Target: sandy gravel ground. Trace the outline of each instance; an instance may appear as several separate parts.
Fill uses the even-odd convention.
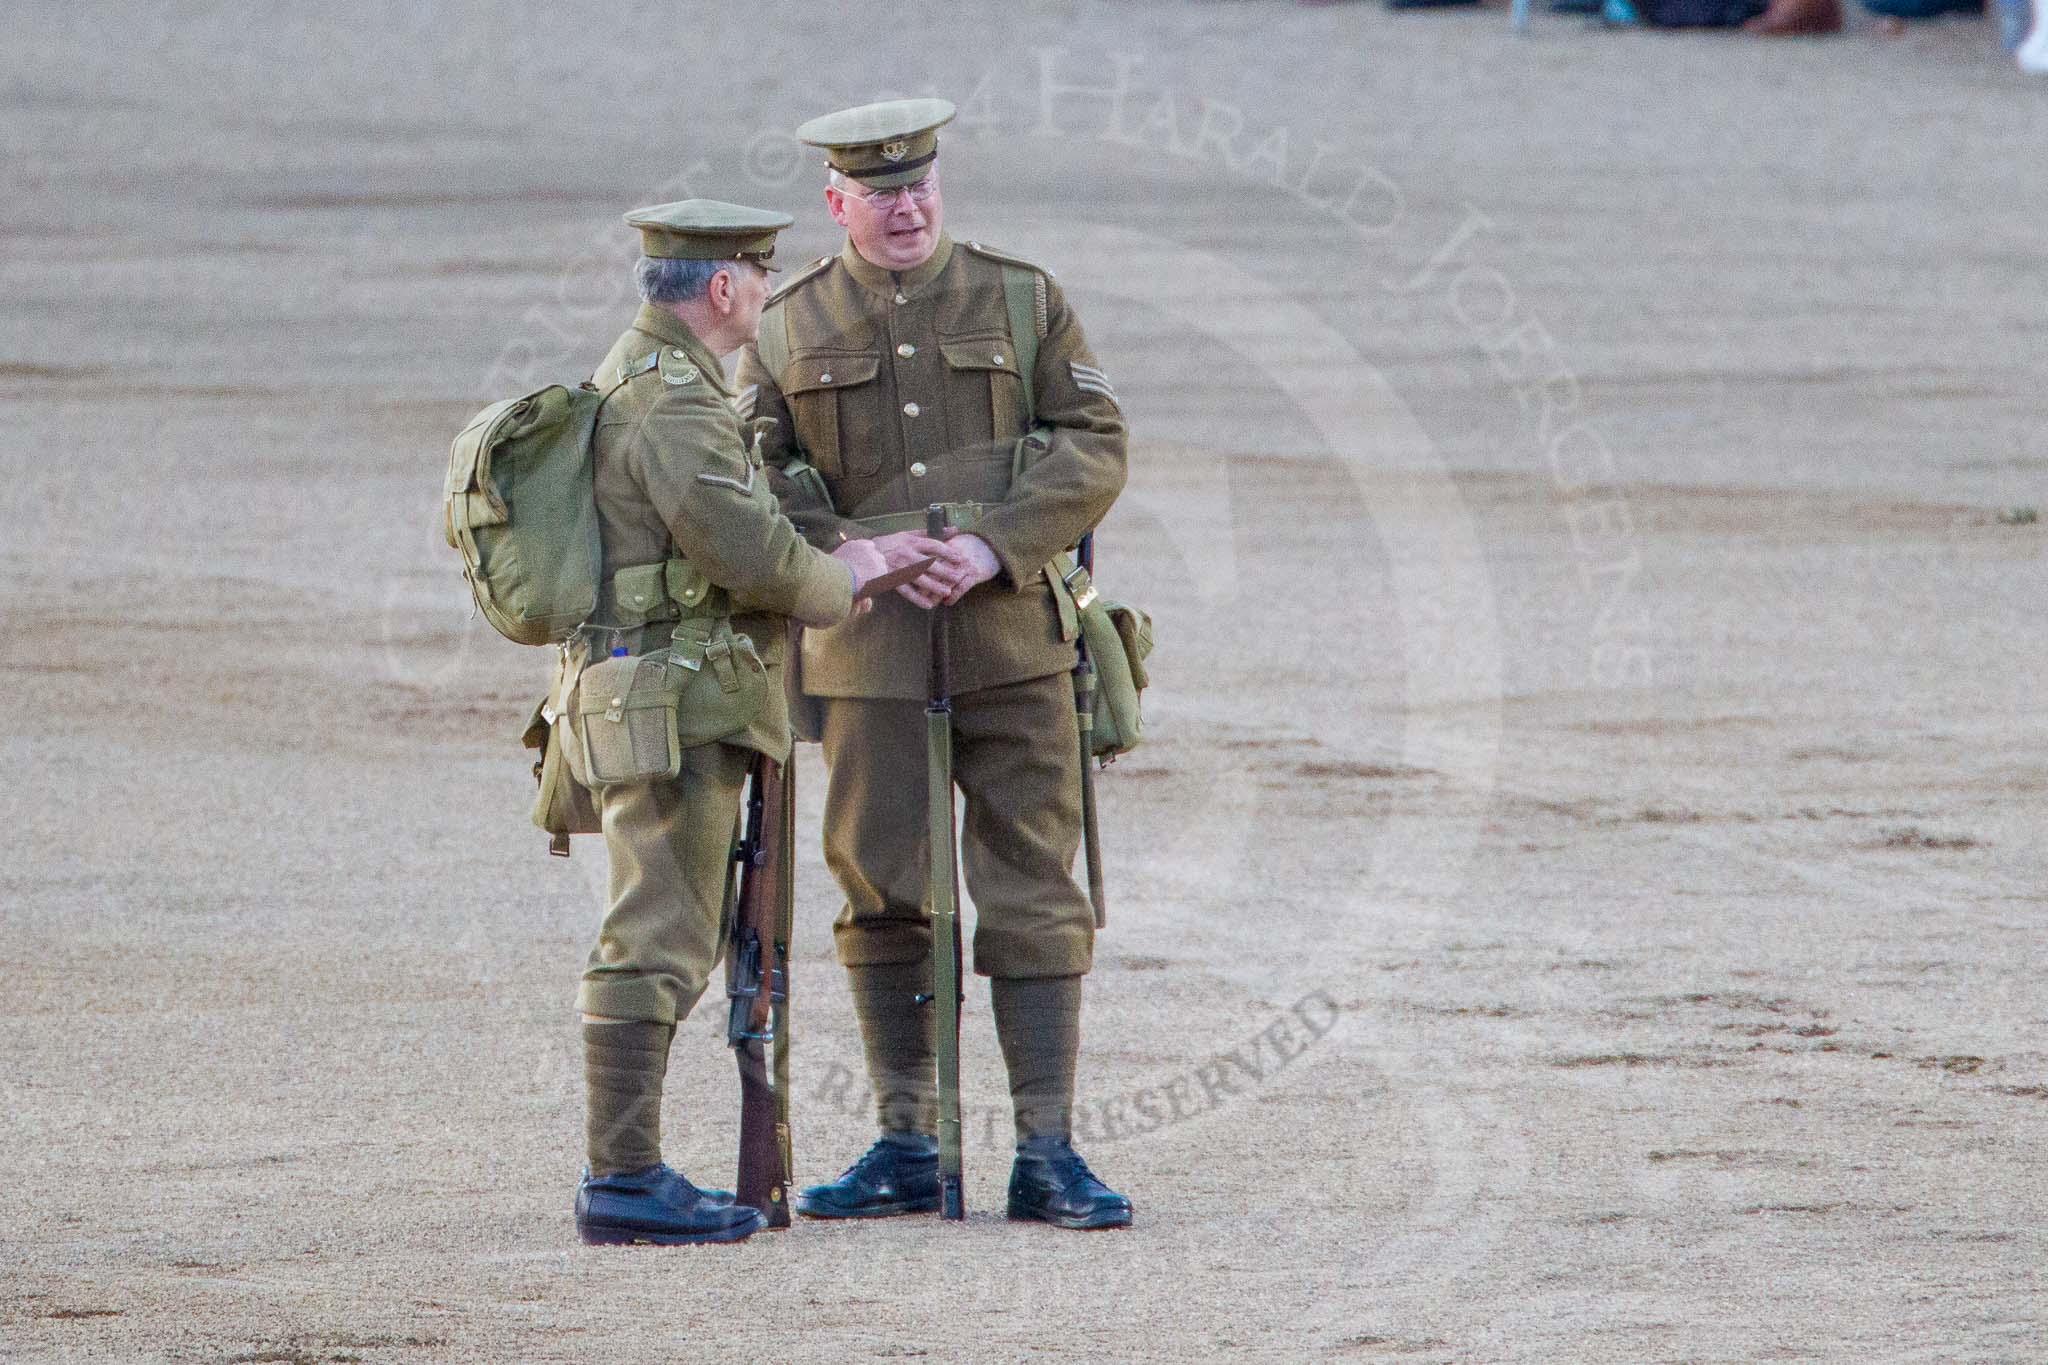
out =
[[[0,879],[0,1359],[206,1362],[984,1359],[1655,1361],[2044,1360],[2044,1170],[2042,533],[1999,512],[2048,500],[2041,316],[2048,106],[1974,21],[1813,43],[1608,33],[1547,15],[1518,39],[1499,10],[1431,15],[1270,3],[689,8],[30,4],[0,57],[0,673],[7,698]],[[1089,990],[1083,1120],[1094,1164],[1139,1202],[1135,1229],[1087,1238],[1002,1221],[1001,1079],[981,982],[969,1001],[969,1222],[805,1227],[729,1249],[599,1253],[572,1239],[582,1100],[570,1000],[603,879],[601,847],[545,858],[515,733],[544,664],[471,621],[435,509],[447,439],[484,400],[587,371],[629,313],[623,209],[693,191],[791,208],[793,254],[832,249],[814,180],[780,132],[832,105],[930,89],[964,104],[947,156],[950,226],[1047,261],[1073,294],[1136,430],[1130,491],[1101,535],[1103,577],[1158,618],[1152,740],[1104,778],[1113,914]],[[797,1087],[801,1174],[831,1176],[868,1136],[815,828],[823,774],[807,754]],[[729,1169],[735,1086],[707,1010],[688,1024],[670,1079],[670,1156],[707,1181]]]

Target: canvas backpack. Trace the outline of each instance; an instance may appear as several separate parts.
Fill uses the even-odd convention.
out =
[[[587,383],[572,389],[557,384],[488,406],[471,419],[452,444],[444,494],[444,530],[449,545],[461,553],[465,577],[479,610],[499,633],[518,644],[547,645],[565,640],[595,612],[600,585],[601,551],[593,489],[591,445],[598,412],[609,393]]]

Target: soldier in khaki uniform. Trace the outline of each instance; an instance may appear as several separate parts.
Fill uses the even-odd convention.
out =
[[[846,543],[827,555],[807,544],[781,512],[730,402],[719,358],[753,337],[768,290],[766,269],[786,216],[703,199],[635,211],[626,219],[643,237],[636,278],[644,305],[595,371],[594,384],[608,390],[591,444],[605,587],[596,614],[572,647],[569,666],[580,671],[600,659],[660,653],[686,667],[755,662],[773,685],[752,689],[760,705],[716,720],[724,738],[684,749],[678,776],[606,784],[597,794],[611,867],[609,905],[578,994],[586,1053],[588,1168],[575,1204],[580,1235],[588,1242],[734,1241],[763,1226],[762,1215],[718,1192],[702,1192],[660,1160],[660,1102],[670,1040],[704,989],[721,952],[723,893],[750,750],[785,760],[792,740],[779,675],[788,618],[821,628],[850,618],[861,583],[886,571],[885,555],[871,543]],[[579,727],[603,723],[569,705],[573,755]]]
[[[930,606],[950,604],[955,776],[965,798],[961,861],[976,910],[973,967],[991,978],[997,1030],[1008,1067],[1019,1143],[1010,1189],[1009,1214],[1078,1228],[1128,1224],[1131,1205],[1090,1173],[1069,1142],[1083,975],[1091,968],[1094,926],[1090,903],[1071,876],[1081,832],[1078,736],[1070,671],[1076,663],[1074,612],[1044,568],[1105,516],[1126,478],[1126,432],[1115,397],[1058,285],[1039,267],[944,232],[935,131],[954,116],[951,103],[926,98],[864,106],[811,120],[796,136],[825,150],[832,174],[825,203],[849,237],[842,251],[803,270],[770,301],[759,342],[741,353],[739,410],[764,430],[763,453],[786,511],[815,546],[870,539],[892,555],[934,502],[948,504],[952,533],[944,562],[860,619],[803,634],[801,690],[822,703],[821,735],[831,776],[825,818],[827,860],[847,899],[834,931],[860,1019],[883,1138],[838,1180],[800,1193],[796,1207],[812,1217],[868,1217],[937,1206],[932,1010],[916,998],[930,989],[924,714]],[[1012,325],[1020,315],[1035,344],[1035,365],[1024,373]],[[1037,424],[1029,463],[1014,458],[1030,421]]]

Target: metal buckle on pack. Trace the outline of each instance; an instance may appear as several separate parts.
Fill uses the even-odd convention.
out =
[[[1073,598],[1076,610],[1085,610],[1095,602],[1099,594],[1086,569],[1078,565],[1061,577],[1061,583]],[[1077,591],[1074,585],[1077,578],[1084,580],[1083,586]]]
[[[710,638],[708,633],[699,627],[684,623],[680,623],[671,631],[671,644],[667,654],[669,663],[693,673],[701,669],[703,658],[708,656]]]
[[[733,640],[729,637],[721,637],[710,642],[704,650],[704,661],[710,665],[724,692],[733,693],[740,691],[740,681],[736,666],[733,661]]]

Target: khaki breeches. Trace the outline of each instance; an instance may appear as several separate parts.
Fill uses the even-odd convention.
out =
[[[1078,735],[1070,676],[1057,674],[954,697],[953,774],[965,801],[960,840],[964,885],[974,904],[973,969],[983,975],[1010,978],[1071,976],[1091,967],[1094,932],[1092,907],[1071,874],[1081,838]],[[923,702],[916,700],[824,698],[824,752],[831,771],[824,819],[826,859],[846,898],[833,930],[840,961],[849,966],[922,960],[929,956],[926,725]]]
[[[597,794],[610,866],[609,904],[578,991],[578,1008],[589,1015],[673,1024],[685,1019],[703,991],[725,945],[724,894],[750,752],[720,743],[685,749],[676,779],[618,785]]]

